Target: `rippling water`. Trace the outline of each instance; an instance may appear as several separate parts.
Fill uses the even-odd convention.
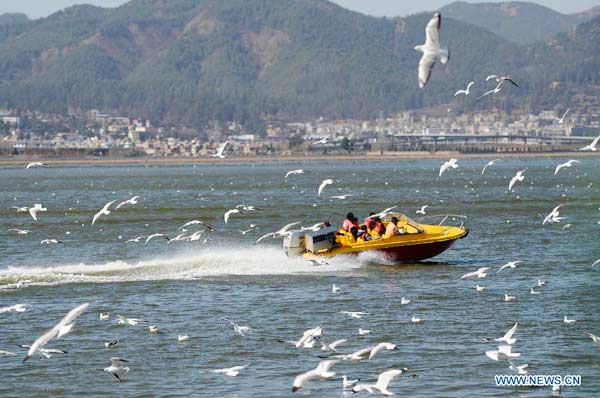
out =
[[[494,396],[549,397],[550,389],[494,387],[494,374],[511,374],[507,363],[490,361],[483,353],[496,347],[483,337],[500,337],[518,320],[516,351],[524,354],[515,363],[528,363],[532,374],[582,374],[584,386],[564,390],[563,396],[596,397],[600,388],[600,351],[584,333],[600,334],[600,268],[590,266],[600,255],[600,159],[589,158],[554,177],[554,166],[568,159],[502,159],[482,176],[481,169],[489,159],[459,160],[460,166],[437,178],[440,160],[422,160],[192,165],[63,167],[26,170],[12,167],[0,168],[0,252],[0,307],[20,303],[30,306],[27,312],[0,314],[0,349],[17,352],[19,357],[0,357],[0,396],[162,396],[289,397],[294,375],[315,367],[324,353],[317,349],[298,350],[276,341],[298,339],[304,330],[322,325],[325,341],[348,338],[339,351],[350,352],[384,340],[399,344],[398,352],[382,352],[371,361],[335,364],[334,371],[368,382],[384,370],[407,366],[418,378],[398,377],[390,389],[401,396],[436,397]],[[470,235],[433,260],[416,264],[390,265],[373,256],[334,259],[329,266],[313,267],[301,259],[287,259],[276,239],[254,247],[255,238],[295,220],[310,225],[325,220],[340,224],[348,210],[360,217],[393,205],[412,216],[424,204],[429,214],[467,214]],[[20,364],[24,351],[15,344],[28,344],[57,322],[70,309],[83,302],[92,303],[69,335],[48,345],[70,353]],[[123,243],[129,239],[161,232],[173,238],[182,224],[193,219],[204,220],[216,229],[195,242],[172,242],[158,238],[147,243]],[[296,396],[337,397],[343,393],[338,379],[306,384]],[[102,371],[113,355],[129,359],[131,370],[122,383]],[[118,209],[91,226],[91,218],[107,202],[124,200],[140,194],[139,204]],[[255,205],[264,211],[232,216],[226,225],[222,213],[238,204]],[[36,222],[10,206],[29,206],[41,202],[47,209]],[[542,219],[559,203],[566,218],[561,224],[542,226]],[[245,338],[235,336],[223,316],[256,328]],[[462,281],[459,276],[483,266],[494,267],[487,279]],[[251,365],[234,378],[211,373],[211,369],[247,364]],[[115,314],[145,319],[145,326],[116,326]],[[525,168],[525,180],[510,194],[507,188],[511,176]],[[516,269],[495,273],[498,267],[511,259],[525,261]],[[325,177],[336,180],[318,200],[317,186]],[[540,295],[528,294],[539,278],[549,282]],[[339,311],[368,311],[363,319],[351,319]],[[303,167],[308,173],[283,178],[286,171]],[[45,238],[58,238],[64,245],[40,245]],[[329,195],[352,194],[346,201],[331,201]],[[6,232],[9,228],[29,229],[27,236]],[[152,336],[146,326],[158,324],[161,333]],[[114,349],[104,349],[103,342],[120,339]],[[568,326],[561,321],[565,314],[579,321]],[[31,280],[24,288],[11,288],[18,280]],[[189,342],[178,343],[177,334],[190,334]],[[97,314],[109,311],[113,317],[101,322]],[[515,302],[502,302],[505,293],[518,297]],[[409,322],[413,314],[425,320],[420,325]],[[372,330],[368,336],[358,336],[358,327]],[[410,305],[399,305],[402,296],[414,299]],[[487,286],[486,292],[476,293],[475,284]],[[340,294],[330,293],[334,283],[342,289]],[[243,235],[252,223],[258,228]]]

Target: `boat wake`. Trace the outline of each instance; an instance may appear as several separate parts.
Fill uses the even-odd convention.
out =
[[[364,264],[359,258],[341,257],[328,260],[329,265],[313,266],[304,258],[289,258],[278,248],[228,248],[222,247],[190,251],[169,257],[148,259],[137,261],[112,261],[100,264],[87,264],[55,265],[28,267],[8,267],[0,270],[0,289],[13,289],[20,280],[25,285],[51,285],[69,283],[101,283],[164,280],[189,280],[212,277],[227,276],[276,275],[301,274],[337,274],[359,268]]]

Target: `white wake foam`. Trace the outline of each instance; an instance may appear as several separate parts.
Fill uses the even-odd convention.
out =
[[[100,264],[81,264],[22,267],[9,267],[0,271],[0,288],[6,288],[21,280],[31,280],[30,284],[97,283],[160,280],[185,280],[209,277],[225,276],[301,274],[306,273],[329,273],[334,274],[360,268],[362,263],[358,258],[341,257],[328,260],[329,264],[315,267],[303,258],[287,258],[282,249],[253,247],[231,248],[219,247],[190,251],[166,258],[156,258],[134,262],[120,261],[113,261]]]

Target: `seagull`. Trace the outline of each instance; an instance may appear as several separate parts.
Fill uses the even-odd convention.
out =
[[[560,213],[559,209],[563,206],[562,205],[558,205],[547,215],[543,221],[543,226],[547,223],[557,223],[566,217],[559,217]]]
[[[112,340],[112,341],[104,343],[105,348],[111,348],[115,346],[119,343],[119,340]]]
[[[488,357],[496,361],[505,360],[509,360],[512,358],[520,357],[522,353],[512,353],[512,345],[502,345],[498,346],[498,350],[485,351],[485,355]]]
[[[413,315],[411,319],[411,322],[414,323],[421,323],[422,321],[421,319]]]
[[[255,241],[255,245],[256,244],[264,239],[268,237],[283,236],[284,236],[288,234],[290,229],[295,226],[299,224],[301,224],[301,222],[295,222],[288,224],[281,228],[280,230],[273,232],[268,233],[262,236]]]
[[[233,214],[244,214],[238,209],[231,209],[224,213],[224,222],[227,223],[228,223],[229,217]]]
[[[481,267],[476,271],[468,273],[463,275],[460,279],[479,278],[485,278],[487,275],[487,271],[490,270],[490,267]]]
[[[162,237],[168,241],[170,240],[167,236],[161,233],[156,233],[151,235],[146,238],[145,243],[146,244],[151,240],[154,238],[158,237]]]
[[[230,377],[234,377],[238,375],[240,371],[244,369],[250,365],[251,364],[244,364],[246,365],[239,366],[229,367],[231,368],[216,369],[212,370],[213,373],[222,374],[224,374]]]
[[[222,159],[226,157],[223,153],[228,143],[228,141],[225,141],[223,144],[219,145],[219,146],[216,153],[211,155],[211,157],[217,158],[221,158]]]
[[[0,356],[16,356],[17,354],[15,353],[3,350],[0,350]]]
[[[150,325],[149,328],[149,332],[155,334],[159,332],[159,329],[157,325]]]
[[[129,324],[127,325],[135,326],[143,322],[141,319],[133,318],[126,318],[120,315],[117,315],[117,324],[120,325]]]
[[[102,320],[106,320],[110,318],[110,313],[100,313],[99,315],[99,319]]]
[[[33,163],[29,163],[26,165],[26,169],[28,169],[38,167],[51,167],[47,164],[42,162],[31,162]]]
[[[401,297],[401,301],[400,304],[402,305],[406,305],[412,303],[412,300],[408,299],[404,298],[406,297]]]
[[[329,197],[332,199],[344,200],[347,199],[347,198],[353,196],[350,194],[346,194],[342,195],[337,195]]]
[[[127,363],[130,361],[120,358],[116,357],[112,357],[111,360],[111,366],[104,368],[105,373],[106,372],[111,373],[121,382],[121,376],[126,373],[129,372],[130,368],[128,367],[123,367],[121,363],[123,362]]]
[[[439,177],[441,177],[444,173],[446,171],[450,168],[457,168],[458,166],[457,162],[458,160],[454,158],[453,158],[448,161],[442,164],[439,171]]]
[[[480,99],[484,97],[492,94],[496,94],[500,92],[501,91],[501,87],[503,83],[503,81],[500,81],[497,86],[493,89],[486,92],[480,96],[475,99]]]
[[[514,296],[510,296],[506,294],[504,294],[504,301],[507,302],[513,301],[517,298]]]
[[[46,332],[36,340],[30,347],[27,354],[22,362],[26,361],[37,351],[43,348],[48,342],[54,338],[60,338],[67,334],[71,331],[77,317],[83,313],[89,305],[89,303],[84,303],[71,310],[51,329]]]
[[[45,239],[40,242],[42,244],[48,244],[46,245],[55,244],[64,244],[63,242],[58,240],[54,238],[49,238],[51,239]]]
[[[575,323],[577,321],[574,319],[568,319],[566,315],[565,315],[563,319],[563,322],[567,324]]]
[[[24,312],[27,310],[26,305],[22,304],[16,304],[14,305],[0,308],[0,315],[1,313],[10,312],[20,312],[18,313]]]
[[[393,369],[387,371],[380,374],[375,384],[365,384],[363,383],[355,385],[352,390],[354,393],[362,391],[367,391],[371,394],[377,393],[386,396],[390,396],[394,394],[388,390],[389,385],[393,378],[401,374],[404,371],[397,369]]]
[[[186,341],[190,339],[190,336],[188,335],[178,335],[178,342],[182,342]]]
[[[241,204],[236,206],[236,209],[240,209],[243,211],[261,211],[263,210],[259,208],[251,205],[245,205]]]
[[[325,261],[320,259],[308,259],[312,266],[319,266],[328,265],[330,264]]]
[[[233,328],[236,334],[240,336],[245,337],[245,333],[249,332],[249,331],[253,330],[251,327],[247,326],[241,326],[230,319],[228,318],[221,318],[224,320],[230,323],[230,324]]]
[[[588,335],[593,341],[595,343],[598,345],[600,345],[600,337],[594,335],[590,333],[586,333],[586,335]]]
[[[328,351],[337,352],[336,349],[337,346],[343,344],[347,342],[347,339],[340,339],[328,344],[321,343],[321,350],[324,351]]]
[[[503,270],[507,268],[510,268],[515,269],[518,263],[519,264],[523,262],[524,261],[511,261],[500,267],[500,269],[496,272],[498,273]]]
[[[115,209],[118,209],[127,204],[129,204],[134,205],[138,203],[139,196],[133,196],[133,197],[129,199],[118,204]]]
[[[572,167],[574,163],[583,163],[577,160],[572,159],[564,163],[557,165],[555,169],[554,175],[557,175],[559,171],[563,168],[568,167]]]
[[[28,212],[29,208],[27,207],[20,207],[16,206],[12,206],[10,207],[16,209],[17,213]]]
[[[292,392],[295,392],[301,389],[302,385],[306,382],[313,379],[329,379],[335,376],[337,374],[329,370],[332,366],[339,361],[333,360],[326,360],[321,362],[320,362],[318,366],[314,369],[307,372],[301,374],[296,377],[293,383]]]
[[[539,287],[541,287],[546,285],[546,281],[542,280],[539,280],[538,278],[537,285]]]
[[[527,369],[529,365],[528,364],[524,364],[519,366],[514,365],[509,361],[510,364],[509,369],[510,369],[517,372],[520,375],[527,375],[528,373]]]
[[[501,342],[503,342],[509,345],[515,344],[516,340],[517,339],[512,337],[516,331],[518,326],[518,322],[516,322],[511,329],[510,329],[506,332],[504,336],[500,337],[501,338],[494,339],[494,341]]]
[[[425,215],[426,213],[425,209],[429,206],[427,205],[422,206],[419,210],[416,210],[416,214],[420,214]]]
[[[516,173],[516,174],[511,180],[508,187],[510,192],[512,189],[512,188],[517,181],[518,181],[522,182],[524,179],[525,178],[523,174],[526,170],[521,170]]]
[[[362,336],[367,335],[371,333],[371,330],[359,328],[358,333]]]
[[[346,375],[343,375],[342,378],[342,385],[343,389],[346,389],[353,386],[359,382],[359,379],[357,379],[349,380]]]
[[[328,184],[329,185],[333,184],[334,181],[331,179],[327,179],[323,180],[318,189],[318,196],[319,198],[322,192],[325,188]]]
[[[600,141],[600,135],[594,139],[591,144],[588,145],[579,149],[581,151],[593,151],[593,152],[597,151],[597,149],[596,147]]]
[[[484,174],[487,168],[495,164],[499,159],[495,159],[490,161],[483,167],[481,174],[482,175]]]
[[[26,230],[14,228],[10,228],[12,229],[8,229],[7,232],[15,232],[19,235],[25,235],[33,231],[29,230]]]
[[[347,315],[350,317],[357,319],[361,319],[363,315],[367,315],[369,314],[365,312],[355,311],[341,311],[339,312]]]
[[[340,292],[340,288],[334,284],[333,284],[331,289],[332,291],[332,293],[338,293]],[[600,263],[600,260],[598,260],[599,261]]]
[[[592,265],[592,267],[593,269],[596,265],[600,264],[600,259],[596,260]]]
[[[381,212],[370,216],[369,218],[383,218],[388,215],[390,211],[396,208],[398,206],[393,206],[391,207],[386,209]]]
[[[298,341],[286,341],[287,343],[291,343],[297,348],[303,347],[310,348],[314,345],[314,341],[315,337],[320,337],[323,333],[323,329],[319,326],[314,328],[306,330]]]
[[[97,213],[94,216],[92,222],[92,227],[101,215],[109,215],[110,213],[109,207],[116,201],[111,201],[107,203],[106,203],[102,209]]]
[[[291,170],[286,173],[285,177],[286,179],[291,175],[296,175],[303,174],[306,172],[302,169],[298,169],[294,170]]]
[[[373,347],[371,351],[369,356],[369,360],[370,360],[375,357],[377,353],[383,349],[390,350],[398,350],[398,349],[397,345],[392,343],[386,342],[382,342]]]
[[[58,354],[66,354],[69,352],[58,349],[50,349],[40,348],[36,351],[38,352],[44,357],[49,360],[53,355]],[[17,344],[17,345],[22,348],[29,349],[32,347],[29,345],[25,345]]]
[[[35,204],[34,207],[28,209],[29,213],[33,219],[37,222],[37,213],[40,212],[46,212],[48,208],[44,208],[41,204]]]
[[[454,95],[455,97],[461,94],[463,94],[466,96],[470,94],[470,89],[475,82],[473,82],[473,81],[469,83],[466,89],[467,90],[461,90],[463,89],[456,91],[456,93]]]
[[[487,76],[485,80],[486,82],[493,79],[498,83],[503,83],[504,81],[508,81],[512,84],[517,87],[520,87],[512,78],[507,76],[506,76],[491,75]]]
[[[482,292],[487,288],[484,286],[476,285],[476,287],[475,287],[477,292]]]
[[[324,144],[328,143],[331,136],[329,135],[327,135],[327,136],[311,144],[311,146]]]
[[[375,346],[370,346],[349,354],[338,355],[334,356],[334,358],[338,358],[343,360],[357,362],[363,360],[365,355],[369,354]]]
[[[446,48],[441,48],[440,39],[440,31],[442,18],[440,13],[435,13],[433,17],[428,23],[426,27],[426,40],[424,45],[418,45],[414,47],[415,50],[423,53],[418,68],[418,79],[420,88],[424,88],[427,84],[430,78],[432,69],[437,61],[439,59],[442,64],[446,64],[450,58],[450,51]]]
[[[139,237],[133,238],[126,241],[125,243],[136,242],[134,243],[139,243],[142,238],[143,240],[143,237],[141,236]]]
[[[556,118],[556,119],[558,123],[559,124],[563,124],[564,122],[564,120],[566,116],[570,110],[570,108],[568,108],[565,112],[561,118]]]

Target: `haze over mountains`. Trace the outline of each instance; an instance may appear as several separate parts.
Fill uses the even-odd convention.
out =
[[[481,80],[490,73],[510,74],[522,84],[522,90],[507,90],[504,96],[485,102],[475,102],[469,97],[457,104],[464,109],[492,105],[500,108],[553,106],[585,95],[597,95],[600,82],[600,20],[595,9],[585,14],[566,16],[534,4],[514,3],[467,5],[455,2],[441,10],[449,17],[443,20],[442,41],[452,49],[452,59],[447,66],[436,66],[430,85],[424,91],[418,88],[416,73],[419,55],[412,47],[424,41],[424,28],[432,13],[424,13],[395,19],[370,17],[344,9],[326,0],[133,0],[117,9],[104,9],[91,6],[75,6],[33,22],[18,14],[0,15],[0,106],[61,112],[68,108],[116,110],[149,118],[191,124],[213,119],[236,120],[252,125],[269,116],[299,119],[320,116],[335,118],[367,118],[404,110],[455,102],[453,92],[471,80]],[[555,19],[547,26],[548,11]],[[518,38],[535,38],[535,44]],[[474,88],[484,90],[482,82]]]

